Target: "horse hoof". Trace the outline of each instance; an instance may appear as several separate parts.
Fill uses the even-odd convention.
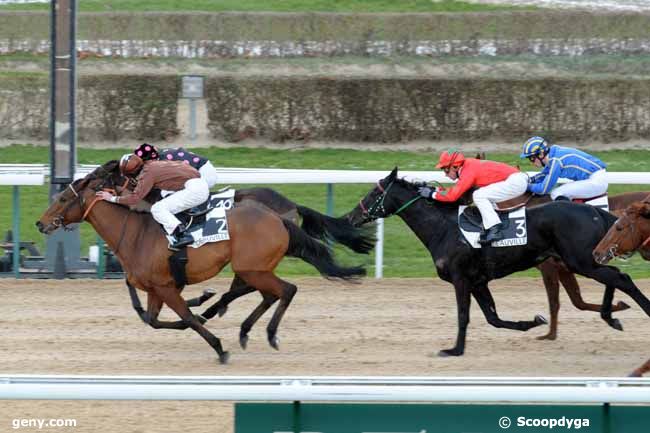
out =
[[[247,345],[249,338],[247,335],[241,335],[239,341],[241,348],[245,350],[247,349]]]
[[[534,321],[536,325],[548,324],[548,322],[546,318],[544,316],[540,315],[536,315],[534,318]]]
[[[217,293],[216,289],[212,288],[208,288],[203,291],[203,295],[206,300],[212,297],[217,294]]]
[[[621,322],[617,319],[612,319],[609,323],[610,326],[615,329],[621,331],[623,331],[623,327]]]
[[[220,364],[224,365],[228,363],[230,355],[228,351],[226,351],[219,355],[219,360]]]
[[[223,314],[224,316],[228,309],[228,307],[227,306],[221,307],[217,310],[218,314],[219,317],[223,317]]]
[[[279,338],[276,336],[274,336],[269,338],[269,342],[270,346],[276,350],[279,350]]]
[[[209,320],[206,318],[202,315],[196,315],[196,317],[201,324],[204,324]]]
[[[438,356],[441,357],[459,356],[463,356],[463,352],[457,349],[447,349],[445,350],[441,350],[438,352]]]
[[[636,371],[631,372],[627,377],[642,377],[642,376],[639,371],[634,370]]]
[[[620,311],[626,310],[632,308],[628,304],[622,301],[620,301],[617,303],[617,307],[619,310]]]
[[[548,334],[541,336],[535,338],[538,340],[547,340],[551,341],[556,340],[557,336],[556,334],[548,333]]]

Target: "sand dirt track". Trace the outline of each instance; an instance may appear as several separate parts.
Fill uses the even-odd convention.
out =
[[[388,279],[378,282],[369,279],[360,285],[345,285],[316,278],[292,279],[300,288],[280,327],[280,349],[278,353],[267,345],[265,328],[271,315],[265,315],[251,333],[247,352],[238,347],[239,324],[260,300],[257,293],[234,302],[225,317],[207,323],[231,353],[231,364],[221,367],[209,346],[193,331],[154,330],[143,324],[132,309],[123,281],[67,280],[22,281],[0,280],[0,374],[99,374],[116,375],[139,374],[180,375],[315,375],[544,376],[623,376],[650,356],[650,320],[633,301],[618,291],[616,297],[634,305],[631,310],[614,314],[623,321],[624,333],[609,328],[596,313],[576,311],[563,293],[559,339],[554,342],[537,341],[534,337],[546,333],[546,326],[523,333],[489,327],[474,302],[465,357],[444,359],[434,356],[439,349],[452,346],[456,336],[456,305],[452,287],[437,279]],[[232,404],[216,402],[17,401],[0,403],[0,432],[11,431],[13,418],[76,418],[77,428],[52,428],[39,431],[132,433],[139,432],[232,432]],[[540,279],[504,279],[491,284],[500,316],[513,320],[530,320],[539,312],[548,317],[546,296]],[[204,285],[187,288],[185,297],[197,296],[204,287],[216,287],[221,295],[230,281],[216,278]],[[603,287],[581,279],[585,299],[599,303]],[[637,280],[637,285],[650,297],[650,280]],[[164,310],[161,318],[174,319],[169,310]]]

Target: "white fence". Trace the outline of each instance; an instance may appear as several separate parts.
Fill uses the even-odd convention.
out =
[[[190,376],[62,376],[17,375],[13,376],[0,376],[0,399],[75,400],[196,400],[251,401],[398,402],[478,402],[529,403],[627,403],[650,404],[650,379],[629,378],[529,378],[495,377],[483,378],[467,377],[303,377],[238,376],[224,377]]]
[[[372,184],[385,177],[390,171],[346,170],[269,169],[259,168],[239,168],[217,167],[219,174],[219,181],[220,185],[235,184]],[[11,182],[21,176],[31,177],[35,182],[41,180],[41,176],[49,176],[50,170],[48,164],[0,164],[0,185],[19,185]],[[643,185],[650,184],[650,172],[607,172],[607,179],[610,184],[626,184]],[[434,171],[400,171],[398,175],[412,181],[452,183],[439,169]],[[383,219],[378,219],[377,224],[377,242],[375,250],[375,278],[383,278],[383,246],[384,240]],[[75,178],[83,177],[97,167],[96,165],[78,165]],[[568,181],[565,179],[560,179],[561,184]],[[527,172],[532,176],[537,172]],[[328,202],[333,201],[330,195]]]

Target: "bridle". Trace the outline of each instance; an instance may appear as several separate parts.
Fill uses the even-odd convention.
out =
[[[85,198],[74,189],[73,184],[69,184],[68,187],[73,193],[76,199],[75,199],[68,203],[60,213],[53,218],[52,224],[55,230],[61,227],[62,228],[67,231],[73,230],[63,223],[65,216],[72,206],[78,203],[80,208],[84,212],[81,218],[80,222],[84,221],[94,207],[96,203],[102,200],[99,196],[94,198],[84,211],[84,207],[86,202]],[[122,223],[122,227],[120,237],[114,252],[116,255],[124,237],[128,218],[132,211],[129,211],[126,215]],[[108,179],[103,179],[102,183],[93,190],[97,192],[101,190],[116,194],[115,189],[111,188],[104,188]],[[129,181],[128,177],[123,186],[124,188]]]
[[[381,180],[377,182],[377,187],[381,192],[381,194],[377,196],[372,204],[366,208],[363,202],[363,198],[359,200],[359,205],[365,222],[373,221],[379,218],[386,218],[398,214],[415,202],[423,197],[419,195],[410,200],[394,212],[388,214],[385,209],[384,202],[389,192],[395,181],[393,178],[385,189],[381,184]],[[377,214],[378,210],[381,214]]]
[[[631,257],[637,249],[647,246],[650,242],[650,237],[635,249],[627,253],[623,254],[618,254],[617,251],[619,247],[619,243],[617,242],[612,244],[606,251],[606,258],[611,259],[618,257],[625,259]],[[639,235],[639,230],[635,222],[631,222],[629,225],[631,229],[630,236],[634,238]],[[619,222],[617,221],[614,226]]]

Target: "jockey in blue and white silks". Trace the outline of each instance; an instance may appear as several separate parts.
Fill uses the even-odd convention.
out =
[[[548,142],[542,137],[531,137],[524,145],[520,157],[529,159],[537,168],[543,168],[541,172],[531,178],[527,190],[538,195],[550,194],[552,199],[566,199],[571,200],[577,198],[587,199],[607,193],[608,183],[606,177],[606,164],[597,158],[577,149],[555,145],[549,146]],[[554,188],[560,178],[566,178],[574,181]]]

